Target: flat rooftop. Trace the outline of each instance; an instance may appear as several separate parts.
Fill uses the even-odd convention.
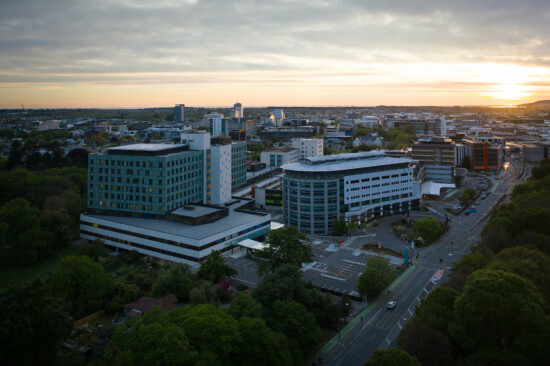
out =
[[[116,147],[111,148],[107,149],[107,155],[132,155],[155,156],[166,155],[180,152],[189,150],[189,146],[186,144],[167,144],[169,143],[151,144],[142,143],[138,144],[133,144]]]
[[[397,164],[404,164],[416,162],[416,160],[405,158],[400,158],[388,157],[384,152],[363,152],[361,153],[355,153],[306,158],[301,159],[299,163],[286,164],[281,167],[284,170],[300,172],[326,172],[347,170]]]
[[[224,217],[214,222],[196,226],[160,219],[151,219],[102,215],[88,214],[83,214],[83,216],[105,221],[129,226],[142,229],[198,240],[205,239],[231,229],[244,225],[254,225],[269,215],[255,214],[247,212],[239,212],[234,210],[249,202],[248,200],[239,200],[239,204],[234,204],[229,207],[230,211],[229,216]]]
[[[190,204],[188,205],[184,205],[187,206],[195,208],[193,209],[187,209],[183,207],[178,208],[172,211],[171,213],[175,215],[179,215],[189,217],[199,217],[205,215],[212,214],[219,211],[224,208],[207,207]]]

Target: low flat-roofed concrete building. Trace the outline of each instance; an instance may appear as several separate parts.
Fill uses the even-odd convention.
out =
[[[98,215],[85,213],[80,216],[80,234],[82,238],[90,240],[100,239],[108,246],[115,249],[130,250],[135,250],[143,254],[166,261],[181,262],[196,266],[208,256],[213,250],[226,251],[230,250],[236,246],[238,242],[247,239],[264,238],[270,231],[271,215],[254,211],[247,207],[252,204],[250,199],[235,198],[224,205],[217,206],[207,205],[186,205],[167,214],[166,219],[150,219],[134,217]]]

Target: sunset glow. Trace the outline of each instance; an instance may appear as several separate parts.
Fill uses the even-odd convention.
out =
[[[498,9],[486,2],[414,2],[346,1],[300,2],[284,1],[260,2],[204,1],[98,1],[82,3],[56,0],[50,2],[35,1],[3,3],[0,13],[0,108],[18,108],[22,103],[29,108],[54,107],[138,107],[167,106],[182,102],[190,106],[228,106],[238,99],[249,106],[276,105],[400,105],[515,104],[550,98],[550,67],[547,60],[548,38],[550,24],[537,6],[521,2],[503,2]]]

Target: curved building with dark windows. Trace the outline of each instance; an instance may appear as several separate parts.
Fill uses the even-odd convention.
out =
[[[283,165],[284,174],[283,183],[283,213],[285,225],[296,226],[302,233],[326,235],[331,233],[334,221],[342,219],[349,223],[353,222],[358,225],[371,219],[418,209],[421,203],[420,182],[413,180],[413,166],[416,160],[389,157],[379,151],[305,158],[296,163]]]

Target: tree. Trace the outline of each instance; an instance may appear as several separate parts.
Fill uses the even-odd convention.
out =
[[[232,267],[226,264],[225,263],[220,251],[214,250],[201,265],[201,266],[198,272],[198,277],[204,279],[213,283],[217,283],[225,278],[235,276],[238,272]]]
[[[293,264],[300,267],[302,263],[309,263],[313,261],[313,252],[311,246],[302,242],[307,240],[307,236],[299,232],[297,228],[293,226],[273,231],[269,235],[266,242],[267,246],[262,250],[255,252],[258,257],[266,259],[266,261],[261,261],[258,267],[259,274],[268,272],[272,272],[277,268],[285,264]]]
[[[103,304],[105,296],[112,288],[112,282],[106,275],[102,266],[98,263],[92,261],[89,257],[83,256],[67,256],[62,259],[60,264],[53,274],[50,285],[53,293],[64,299],[69,304],[72,314],[76,316],[88,315],[88,313],[98,310]]]
[[[222,310],[209,304],[190,307],[186,307],[173,310],[169,314],[170,321],[181,327],[189,339],[190,343],[198,353],[198,357],[197,364],[207,365],[210,364],[221,364],[219,365],[231,364],[231,360],[233,355],[239,352],[239,345],[242,340],[238,327],[238,322],[233,318]]]
[[[365,364],[365,366],[421,366],[420,362],[414,357],[402,350],[396,349],[389,349],[387,350],[376,350]]]
[[[8,287],[0,290],[0,341],[0,353],[2,357],[2,363],[6,365],[38,365],[53,364],[57,357],[57,353],[62,340],[70,335],[73,328],[73,321],[69,315],[65,303],[60,299],[49,295],[45,286],[39,280],[30,284]]]
[[[70,234],[71,219],[66,210],[64,209],[54,211],[50,210],[44,211],[41,216],[41,220],[44,226],[48,231],[52,233],[53,237],[53,244],[54,249],[60,249],[65,247],[69,244]]]
[[[289,349],[287,337],[284,334],[271,331],[262,319],[245,316],[239,319],[239,330],[242,340],[239,351],[234,357],[233,362],[238,365],[247,366],[266,365],[277,365],[284,366],[292,364],[292,355]]]
[[[445,335],[449,335],[449,331],[448,327],[455,322],[454,306],[456,298],[459,296],[459,292],[454,289],[447,287],[438,287],[428,295],[428,297],[421,302],[416,311],[416,315],[420,320],[421,322]]]
[[[464,205],[471,201],[475,196],[476,193],[474,189],[470,188],[467,188],[459,195],[458,200]]]
[[[184,330],[179,326],[169,321],[168,315],[157,308],[132,320],[127,324],[119,327],[106,347],[103,362],[106,365],[124,366],[129,365],[143,365],[148,366],[161,365],[194,365],[197,354],[190,345]]]
[[[407,323],[405,327],[399,335],[399,347],[417,359],[424,366],[429,366],[448,365],[451,360],[450,354],[451,349],[448,337],[440,332],[420,322]]]
[[[389,263],[389,260],[385,258],[377,256],[371,256],[367,261],[366,266],[359,278],[358,283],[358,291],[363,295],[367,295],[367,297],[372,299],[379,295],[381,291],[391,283],[395,275],[395,271]]]
[[[234,298],[227,312],[236,319],[238,319],[244,316],[254,318],[261,317],[263,309],[262,305],[253,298],[247,293],[241,292]]]
[[[426,217],[421,219],[417,219],[414,223],[414,229],[425,241],[425,243],[432,243],[436,241],[440,237],[443,232],[443,228],[437,219],[433,217]]]
[[[291,301],[285,301],[277,300],[273,305],[272,310],[268,313],[267,321],[270,327],[273,331],[285,333],[289,341],[289,346],[293,356],[295,363],[300,362],[305,354],[321,340],[321,333],[319,329],[315,324],[315,318],[307,309],[304,305]]]
[[[181,263],[172,263],[159,274],[155,280],[152,287],[155,296],[163,296],[171,293],[175,295],[179,301],[185,302],[189,300],[190,294],[193,287],[193,276],[188,265]]]
[[[304,304],[311,304],[310,291],[308,287],[307,282],[302,279],[302,274],[298,267],[291,265],[283,265],[275,270],[273,273],[269,273],[265,275],[261,283],[258,284],[254,290],[252,295],[259,303],[263,305],[264,310],[270,309],[277,300],[295,301]]]
[[[40,220],[38,215],[39,210],[31,206],[30,202],[22,198],[15,198],[3,205],[0,209],[0,222],[6,223],[3,228],[5,236],[5,241],[3,249],[5,255],[12,258],[17,262],[21,264],[31,264],[42,258],[46,257],[50,253],[51,247],[48,242],[51,241],[51,235],[41,229]]]
[[[543,323],[544,315],[542,309],[542,298],[534,286],[527,280],[512,273],[496,270],[480,270],[471,274],[468,278],[462,293],[455,302],[455,310],[458,323],[463,330],[465,335],[471,340],[469,344],[475,347],[489,346],[504,350],[513,350],[515,339],[523,333],[535,330]]]
[[[203,304],[212,304],[216,306],[219,305],[219,301],[218,297],[216,293],[216,288],[210,283],[206,281],[202,281],[190,291],[189,299],[192,305]]]
[[[487,268],[493,270],[501,270],[514,273],[530,281],[535,285],[545,301],[550,307],[550,258],[539,251],[526,249],[521,247],[514,247],[502,251],[497,255],[495,259]]]
[[[347,230],[347,225],[345,220],[335,220],[332,226],[332,230],[337,234],[339,235],[343,235],[346,234]]]

